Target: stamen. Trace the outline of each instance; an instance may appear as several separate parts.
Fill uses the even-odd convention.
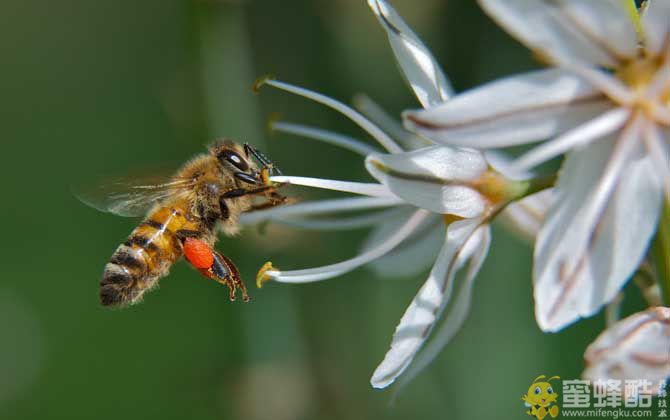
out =
[[[366,183],[343,181],[317,178],[293,176],[274,176],[270,178],[272,182],[279,183],[286,183],[294,185],[298,185],[351,193],[375,197],[382,197],[391,198],[396,197],[387,187],[382,184],[374,183]]]
[[[383,108],[366,95],[362,94],[356,94],[353,99],[353,103],[355,107],[374,123],[395,139],[399,140],[407,148],[415,148],[420,145],[427,146],[435,144],[427,139],[413,135],[404,129],[401,123],[388,114]]]
[[[273,218],[274,222],[298,228],[323,231],[324,230],[336,231],[343,230],[350,230],[373,226],[390,219],[399,216],[406,209],[398,208],[392,208],[384,211],[379,211],[369,214],[364,214],[350,217],[328,218],[309,219],[301,218]]]
[[[274,87],[297,95],[302,96],[329,107],[339,112],[347,117],[357,124],[369,134],[391,153],[398,153],[404,151],[386,133],[362,115],[343,103],[318,93],[286,83],[266,78],[262,78],[255,85],[255,90],[263,85],[267,84]]]
[[[350,198],[323,200],[294,204],[289,206],[278,207],[241,214],[241,222],[244,224],[252,224],[278,218],[296,216],[303,216],[325,214],[381,208],[394,206],[404,203],[398,198],[357,197]]]
[[[424,210],[418,210],[411,215],[405,224],[401,227],[385,241],[365,252],[351,259],[334,264],[315,268],[291,271],[268,270],[264,271],[263,275],[275,281],[287,283],[302,283],[318,281],[332,278],[353,270],[374,260],[388,253],[409,237],[412,233],[431,213]]]
[[[351,137],[341,134],[313,127],[280,121],[270,122],[270,128],[275,131],[291,134],[313,139],[337,146],[354,152],[364,156],[374,153],[380,153],[379,150]]]

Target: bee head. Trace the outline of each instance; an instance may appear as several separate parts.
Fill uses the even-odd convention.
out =
[[[248,172],[250,168],[250,163],[247,159],[243,147],[232,141],[227,139],[216,142],[216,143],[210,147],[210,153],[216,157],[221,165],[225,168],[231,168],[237,170],[237,171]]]

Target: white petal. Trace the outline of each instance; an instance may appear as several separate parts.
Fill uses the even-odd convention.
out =
[[[539,141],[553,136],[600,114],[609,107],[609,103],[599,91],[576,75],[563,69],[548,69],[505,78],[462,93],[443,104],[427,110],[407,111],[403,114],[406,127],[434,141],[447,144],[481,148],[494,148]]]
[[[666,200],[670,203],[670,131],[665,130],[665,139],[658,128],[653,123],[648,123],[645,127],[644,139],[650,156],[656,169],[657,175],[660,179],[665,189]]]
[[[535,311],[538,324],[545,331],[556,331],[580,318],[593,315],[605,304],[613,299],[638,266],[645,253],[658,219],[661,195],[648,159],[631,161],[632,153],[640,148],[636,134],[632,128],[614,142],[608,139],[591,145],[584,150],[572,152],[566,161],[556,188],[555,205],[548,216],[539,234],[535,249],[534,278]]]
[[[561,7],[563,14],[572,25],[580,30],[594,44],[601,49],[608,52],[608,54],[622,60],[635,57],[637,50],[638,40],[635,26],[625,4],[626,0],[600,0],[596,1],[572,0],[561,0]]]
[[[620,0],[576,1],[519,0],[479,0],[480,5],[487,13],[511,34],[540,55],[554,64],[595,64],[612,68],[622,57],[633,54],[636,40],[635,29]]]
[[[318,188],[364,195],[372,197],[382,197],[391,198],[395,196],[383,185],[372,183],[365,183],[325,179],[308,177],[290,176],[273,176],[269,179],[274,182]]]
[[[242,214],[240,219],[243,224],[252,224],[283,217],[290,217],[311,215],[339,213],[347,211],[352,211],[381,208],[395,206],[403,202],[397,198],[355,197],[350,198],[323,200],[299,203],[285,206],[280,206],[265,210],[260,210]]]
[[[546,189],[507,206],[500,215],[502,222],[524,238],[532,242],[534,241],[544,220],[546,214],[553,200],[553,189]]]
[[[656,72],[651,81],[646,89],[645,96],[647,100],[655,101],[663,103],[663,96],[670,85],[670,46],[666,56],[666,57],[661,67]],[[665,109],[667,112],[670,104],[666,103]]]
[[[552,159],[574,148],[582,147],[590,142],[607,135],[621,128],[630,115],[630,111],[625,108],[615,108],[573,129],[569,130],[563,134],[534,148],[517,159],[511,164],[518,171],[528,170],[542,163]]]
[[[584,356],[587,367],[583,374],[584,378],[593,380],[600,379],[615,379],[620,380],[639,379],[650,380],[653,384],[650,389],[654,394],[658,389],[657,383],[670,377],[670,307],[655,307],[642,312],[637,313],[622,320],[605,330],[587,349]]]
[[[434,215],[425,220],[423,224],[417,228],[407,240],[386,255],[374,261],[367,266],[375,273],[378,278],[409,278],[423,273],[433,264],[440,249],[444,242],[445,234],[444,224],[441,217]],[[364,252],[383,242],[397,227],[402,220],[395,215],[393,218],[387,218],[385,222],[378,225],[365,240],[362,250]]]
[[[532,171],[519,171],[517,167],[513,165],[513,158],[508,154],[498,149],[482,150],[488,164],[495,170],[509,179],[518,180],[526,180],[533,177],[534,175]]]
[[[582,66],[564,66],[565,71],[571,71],[600,91],[612,101],[621,106],[632,106],[637,96],[635,92],[621,80],[613,76],[605,70],[597,68]]]
[[[302,283],[318,281],[329,279],[344,274],[379,258],[392,250],[409,237],[414,230],[431,214],[422,210],[418,210],[411,215],[399,229],[384,242],[380,244],[376,247],[353,258],[341,262],[320,267],[299,270],[285,271],[274,270],[266,271],[265,275],[278,282],[291,283]]]
[[[489,225],[483,225],[468,239],[467,246],[475,248],[470,260],[467,272],[460,282],[452,304],[445,311],[444,320],[427,345],[421,352],[399,380],[394,393],[396,394],[430,364],[434,361],[441,351],[445,348],[460,329],[468,316],[471,305],[474,281],[487,255],[491,239],[491,233]]]
[[[366,167],[372,176],[388,187],[393,193],[416,206],[435,212],[453,214],[463,217],[475,217],[483,212],[486,204],[480,193],[465,184],[469,181],[476,180],[487,168],[487,164],[481,153],[468,149],[455,149],[442,146],[433,146],[414,151],[396,154],[372,155],[366,159]]]
[[[375,14],[385,30],[399,66],[421,104],[426,108],[445,101],[453,94],[453,89],[436,61],[428,49],[391,6],[385,0],[368,0],[368,4]]]
[[[642,18],[644,33],[645,48],[652,56],[661,54],[664,47],[669,49],[670,27],[670,3],[666,0],[652,0],[647,2]]]
[[[400,321],[395,331],[390,349],[382,362],[375,371],[371,380],[372,387],[383,388],[391,384],[408,366],[425,341],[443,309],[450,299],[455,273],[464,261],[460,257],[466,242],[479,225],[480,221],[469,219],[452,223],[448,228],[446,240],[427,280],[409,306]]]

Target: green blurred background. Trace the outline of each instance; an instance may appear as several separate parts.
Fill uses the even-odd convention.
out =
[[[253,289],[251,303],[228,302],[226,288],[204,279],[181,262],[141,304],[124,310],[108,311],[98,305],[98,282],[105,262],[138,221],[96,212],[75,200],[69,188],[101,174],[119,174],[179,165],[216,137],[229,136],[258,145],[289,174],[356,180],[369,180],[358,156],[336,148],[283,135],[269,136],[265,127],[269,114],[279,111],[285,118],[366,138],[351,122],[321,106],[267,88],[255,97],[250,88],[255,78],[267,73],[346,101],[363,91],[394,113],[418,105],[398,72],[384,33],[363,0],[258,0],[254,1],[174,0],[114,1],[64,0],[56,2],[4,0],[0,16],[0,79],[1,109],[4,242],[0,270],[0,418],[5,419],[420,419],[526,418],[521,397],[539,373],[577,379],[581,372],[583,350],[603,326],[602,316],[581,322],[556,335],[541,334],[534,321],[530,274],[531,252],[529,245],[496,227],[491,252],[477,281],[473,311],[461,333],[434,364],[402,393],[395,406],[389,407],[390,392],[372,390],[368,379],[387,349],[397,321],[425,278],[382,279],[365,268],[327,282],[295,286],[271,284],[261,290]],[[392,2],[443,64],[458,91],[509,73],[536,67],[527,51],[502,32],[471,1],[399,0]],[[270,225],[264,235],[249,227],[238,240],[222,239],[218,247],[236,262],[250,288],[257,268],[269,258],[285,270],[320,265],[354,256],[366,231],[317,233]],[[304,200],[325,194],[301,190]]]

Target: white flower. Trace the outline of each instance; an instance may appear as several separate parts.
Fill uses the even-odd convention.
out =
[[[345,261],[321,267],[290,271],[277,270],[269,262],[260,270],[257,280],[259,286],[266,280],[294,283],[316,281],[335,277],[372,262],[376,271],[391,276],[418,274],[426,264],[434,264],[428,278],[412,301],[398,324],[389,351],[374,373],[371,382],[374,387],[383,388],[391,384],[417,359],[403,377],[400,385],[405,384],[433,360],[461,327],[469,311],[474,279],[487,254],[491,238],[489,222],[511,202],[525,196],[532,187],[527,174],[520,176],[507,175],[503,158],[485,155],[473,149],[429,145],[399,127],[373,103],[363,96],[358,98],[357,103],[377,124],[339,102],[320,94],[273,80],[262,80],[262,83],[300,95],[335,109],[348,117],[371,135],[389,153],[382,153],[349,137],[319,129],[285,122],[273,122],[274,129],[328,142],[367,156],[365,162],[368,171],[381,184],[366,184],[290,176],[272,177],[274,181],[368,195],[375,197],[300,204],[248,214],[246,222],[270,219],[305,227],[334,228],[377,225],[359,255]],[[424,106],[437,105],[451,96],[449,83],[428,50],[387,3],[380,0],[372,0],[368,3],[386,30],[400,66],[417,97]],[[383,200],[383,206],[399,208],[372,215],[357,216],[356,220],[307,220],[286,218],[318,212],[338,212],[380,203],[372,200]],[[509,218],[530,232],[544,213],[535,201],[536,213],[519,210]],[[419,353],[438,321],[443,318],[442,323],[424,350]],[[455,276],[464,267],[463,276]],[[434,251],[441,247],[436,259]]]
[[[249,223],[268,219],[292,223],[288,217],[366,209],[381,205],[398,208],[393,216],[385,212],[374,215],[358,216],[354,224],[349,220],[291,220],[296,226],[326,228],[337,226],[359,227],[358,221],[363,217],[377,225],[360,254],[348,260],[320,267],[289,271],[277,270],[269,262],[260,270],[257,280],[259,286],[267,280],[290,283],[303,283],[333,278],[377,260],[377,270],[397,275],[403,272],[413,274],[422,271],[424,262],[433,263],[431,274],[410,305],[397,328],[391,350],[373,375],[372,385],[379,388],[389,385],[406,369],[449,303],[448,314],[434,341],[430,358],[422,357],[422,368],[444,346],[461,326],[469,309],[473,280],[487,252],[490,239],[489,219],[516,194],[526,190],[528,182],[509,180],[489,166],[481,153],[465,149],[454,149],[443,146],[432,146],[406,152],[368,154],[365,166],[381,184],[349,182],[291,176],[274,176],[273,181],[367,195],[372,197],[304,203],[246,214],[243,221]],[[292,124],[274,122],[274,128],[323,140],[364,153],[367,147],[349,138],[323,130]],[[266,79],[265,83],[333,106],[333,100],[326,101],[321,95],[277,81]],[[429,246],[436,246],[436,234],[442,238],[437,245],[442,247],[435,261],[407,259],[411,254],[423,256]],[[361,115],[339,103],[336,108],[348,116]],[[456,281],[456,273],[467,264],[468,268],[462,280]],[[373,136],[380,131],[369,129],[371,122],[362,125]],[[416,243],[404,249],[399,248],[412,240]],[[446,235],[440,226],[447,222]],[[386,137],[384,145],[388,146],[392,140]],[[388,254],[395,251],[396,255],[383,259]],[[416,368],[407,381],[420,370]],[[456,297],[451,298],[453,289]]]
[[[481,148],[498,148],[550,139],[527,152],[514,163],[517,170],[524,170],[568,152],[555,192],[554,203],[539,234],[535,249],[534,280],[537,322],[544,331],[556,331],[582,317],[591,316],[616,295],[640,264],[658,223],[663,194],[670,198],[670,1],[649,1],[641,16],[640,33],[636,33],[637,13],[630,2],[615,0],[590,1],[480,0],[480,4],[496,21],[554,67],[498,80],[464,93],[439,106],[405,113],[406,126],[438,143]]]
[[[584,357],[587,366],[582,377],[591,380],[605,379],[627,380],[644,378],[655,383],[670,377],[670,307],[655,307],[630,316],[608,328],[587,348]],[[656,391],[659,387],[653,386],[650,391]]]

